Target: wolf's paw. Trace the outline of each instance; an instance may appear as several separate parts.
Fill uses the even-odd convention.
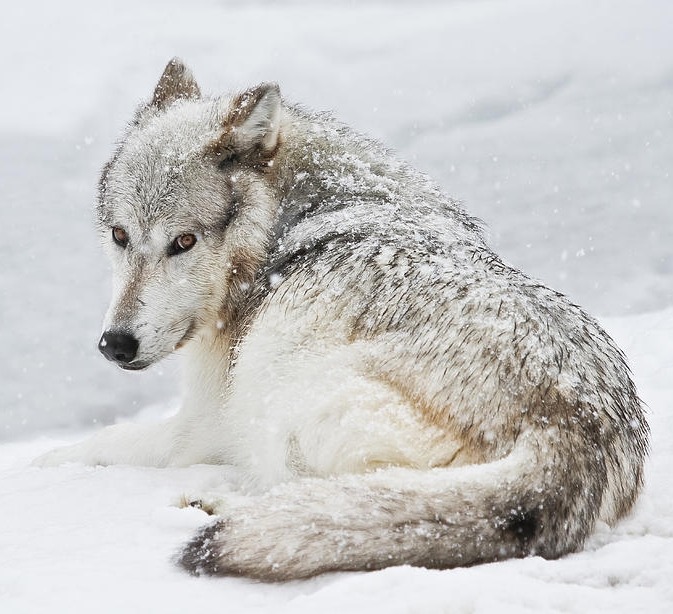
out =
[[[199,495],[183,494],[178,501],[178,508],[185,508],[192,507],[203,511],[210,516],[221,516],[226,513],[231,513],[232,504],[229,498],[224,498],[222,494],[212,493],[202,493]]]
[[[87,461],[85,448],[80,444],[75,444],[57,448],[39,456],[32,461],[31,465],[38,467],[54,467],[69,463],[79,463],[92,464]]]
[[[199,509],[210,515],[220,515],[225,508],[224,500],[220,497],[215,495],[207,495],[195,496],[184,494],[180,498],[177,506],[180,508],[194,508]]]

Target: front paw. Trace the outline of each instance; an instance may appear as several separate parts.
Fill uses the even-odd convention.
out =
[[[67,463],[94,464],[87,457],[86,447],[81,444],[75,444],[73,445],[68,445],[51,450],[46,453],[41,455],[32,461],[31,465],[37,467],[56,467]]]
[[[232,504],[230,497],[224,497],[220,494],[207,494],[193,495],[183,494],[180,498],[177,505],[180,508],[195,508],[200,510],[211,516],[218,516],[224,513],[231,510]]]

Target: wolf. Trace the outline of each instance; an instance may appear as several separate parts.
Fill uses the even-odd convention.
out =
[[[51,452],[37,462],[45,466],[75,461],[93,464],[121,463],[162,467],[210,463],[233,464],[246,476],[244,497],[215,492],[193,499],[217,517],[179,553],[178,563],[193,574],[240,575],[265,581],[300,579],[331,571],[372,570],[403,564],[443,569],[535,555],[553,559],[580,549],[599,519],[612,524],[630,511],[642,485],[649,427],[623,354],[598,323],[570,300],[502,261],[487,244],[481,225],[426,177],[379,144],[331,118],[283,101],[277,84],[265,83],[234,95],[204,97],[190,70],[177,58],[168,63],[150,100],[141,106],[100,177],[97,216],[101,239],[114,265],[113,295],[98,347],[105,357],[126,370],[143,370],[179,349],[185,356],[184,405],[175,416],[159,424],[109,426],[87,441]]]

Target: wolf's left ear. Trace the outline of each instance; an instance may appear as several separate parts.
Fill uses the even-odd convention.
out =
[[[200,98],[201,94],[200,89],[190,70],[186,66],[179,58],[173,58],[167,64],[158,82],[152,97],[151,105],[162,110],[178,99],[195,99]]]
[[[232,116],[230,121],[235,128],[237,149],[250,151],[256,148],[264,153],[269,154],[275,150],[279,142],[281,110],[281,98],[279,86],[275,83],[264,83],[248,90],[234,99],[232,106]]]

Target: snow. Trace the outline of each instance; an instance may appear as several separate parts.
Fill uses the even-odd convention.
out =
[[[216,606],[234,612],[602,612],[673,612],[673,442],[673,183],[670,170],[673,157],[673,3],[666,0],[565,1],[539,0],[359,3],[299,2],[169,2],[128,0],[101,2],[35,0],[5,4],[0,25],[0,50],[5,60],[0,111],[0,308],[2,331],[0,430],[0,612],[143,612]],[[109,268],[97,244],[92,209],[97,174],[137,102],[149,95],[168,58],[179,54],[189,63],[205,92],[238,89],[263,81],[277,81],[286,99],[326,110],[398,150],[489,224],[492,244],[507,260],[566,293],[596,314],[629,356],[641,396],[649,406],[653,440],[645,490],[633,515],[614,528],[600,527],[583,552],[555,561],[531,559],[442,572],[402,567],[368,574],[343,574],[272,587],[238,579],[191,578],[173,567],[170,556],[207,519],[201,510],[176,508],[180,496],[237,479],[232,469],[206,466],[165,470],[126,467],[37,469],[29,466],[33,457],[59,444],[80,439],[104,422],[156,419],[177,407],[179,359],[172,359],[139,376],[114,369],[95,350],[110,291]]]

